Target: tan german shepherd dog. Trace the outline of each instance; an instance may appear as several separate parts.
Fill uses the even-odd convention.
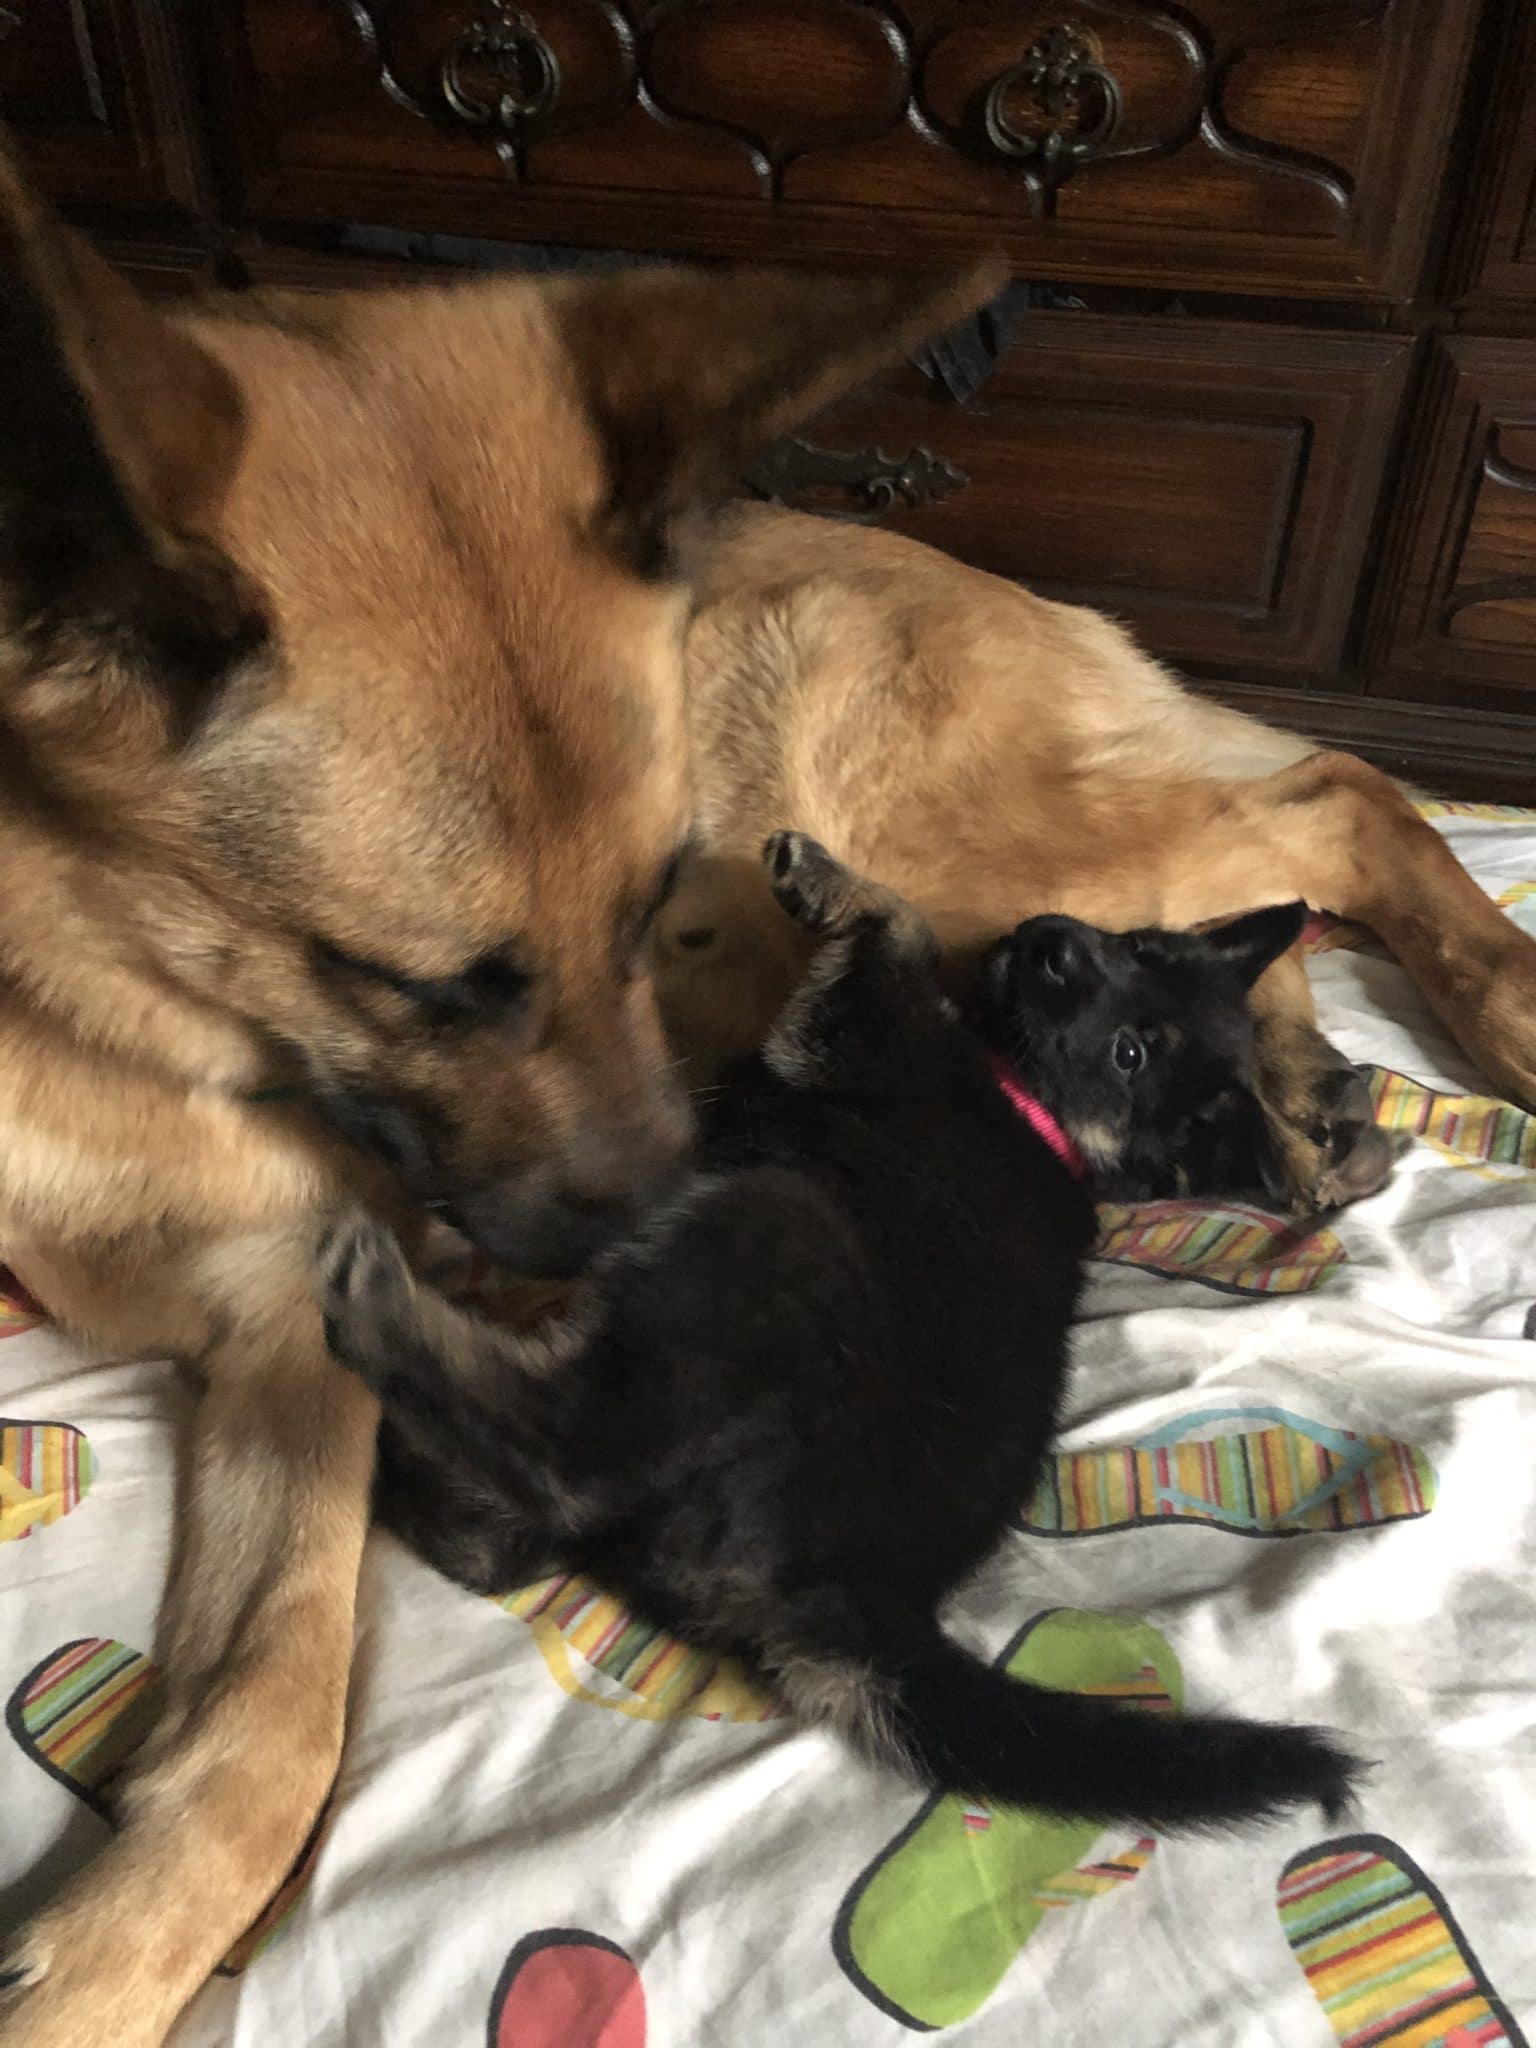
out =
[[[339,1758],[376,1414],[359,1381],[327,1361],[310,1279],[317,1237],[342,1199],[435,1206],[528,1271],[571,1269],[671,1177],[687,1140],[686,1108],[660,1022],[646,942],[690,827],[700,854],[657,945],[682,1039],[695,1052],[743,1033],[793,966],[737,864],[771,826],[798,824],[939,915],[959,949],[1039,906],[1181,923],[1297,895],[1373,922],[1502,1089],[1536,1100],[1536,948],[1506,924],[1383,777],[1326,755],[1250,780],[1280,741],[1187,697],[1112,627],[881,536],[764,513],[679,530],[679,518],[767,442],[994,291],[986,268],[940,286],[676,271],[153,311],[50,217],[0,157],[0,1252],[63,1322],[111,1350],[181,1357],[204,1381],[163,1638],[164,1717],[117,1785],[114,1840],[8,1947],[0,2019],[5,2048],[148,2048],[279,1885],[322,1806]],[[1263,1006],[1266,1099],[1302,1201],[1338,1199],[1381,1177],[1293,971],[1271,975]]]

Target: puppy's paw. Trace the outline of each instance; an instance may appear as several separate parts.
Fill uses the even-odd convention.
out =
[[[317,1291],[323,1315],[326,1341],[333,1354],[375,1386],[386,1373],[404,1330],[414,1319],[415,1283],[394,1235],[359,1207],[344,1211],[324,1236],[317,1254]]]
[[[815,933],[824,931],[834,922],[845,892],[848,874],[819,842],[800,832],[781,830],[770,835],[763,845],[762,857],[774,896],[786,913]]]

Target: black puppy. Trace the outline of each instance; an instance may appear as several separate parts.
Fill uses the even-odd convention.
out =
[[[391,1236],[360,1214],[338,1226],[321,1258],[328,1340],[382,1398],[382,1514],[432,1562],[473,1589],[499,1590],[555,1568],[580,1570],[692,1644],[734,1655],[803,1718],[825,1721],[920,1782],[999,1802],[1154,1825],[1232,1822],[1311,1800],[1333,1811],[1346,1794],[1350,1761],[1318,1731],[1231,1719],[1171,1716],[1013,1681],[948,1638],[936,1607],[994,1550],[1030,1492],[1056,1425],[1068,1364],[1067,1334],[1095,1224],[1090,1196],[1046,1103],[1049,1077],[1028,1064],[1029,1096],[1014,1077],[1006,1089],[936,983],[931,935],[907,905],[844,871],[814,841],[779,833],[764,851],[780,903],[827,939],[758,1058],[715,1098],[701,1137],[699,1167],[682,1198],[594,1265],[563,1325],[523,1338],[460,1312],[414,1280]],[[1119,1076],[1125,1059],[1096,1023],[1099,1063]],[[1131,947],[1098,941],[1140,990]],[[1247,957],[1247,939],[1213,944]]]
[[[1288,1189],[1256,1091],[1254,1035],[1246,994],[1261,973],[1296,941],[1305,922],[1305,905],[1293,903],[1254,912],[1203,934],[1150,929],[1112,935],[1064,916],[1041,916],[1025,922],[986,954],[968,1005],[970,1019],[995,1052],[1042,1090],[1092,1170],[1097,1195],[1108,1200],[1187,1195],[1285,1197]]]

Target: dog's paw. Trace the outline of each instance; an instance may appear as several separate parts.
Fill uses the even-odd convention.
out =
[[[390,1358],[410,1317],[415,1284],[394,1234],[359,1207],[344,1212],[328,1230],[317,1252],[317,1287],[327,1343],[332,1353],[374,1385],[387,1370]]]
[[[1404,1148],[1398,1136],[1376,1125],[1369,1086],[1363,1074],[1312,1027],[1283,1018],[1266,1024],[1260,1031],[1261,1098],[1291,1212],[1306,1217],[1342,1208],[1378,1192],[1387,1183]]]
[[[1343,1207],[1377,1193],[1388,1181],[1407,1144],[1403,1137],[1380,1128],[1374,1121],[1374,1107],[1366,1079],[1354,1066],[1341,1062],[1337,1070],[1320,1075],[1304,1132],[1312,1150],[1313,1178],[1304,1192],[1309,1207],[1317,1212]]]
[[[1337,1073],[1322,1105],[1322,1134],[1330,1177],[1340,1191],[1342,1202],[1357,1200],[1379,1191],[1389,1179],[1396,1164],[1412,1142],[1406,1133],[1392,1133],[1378,1126],[1368,1082],[1359,1069],[1351,1066]]]

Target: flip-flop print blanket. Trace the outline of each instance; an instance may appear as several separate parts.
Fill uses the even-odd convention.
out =
[[[919,2029],[1002,2048],[1029,2040],[1076,2048],[1501,2048],[1536,2039],[1536,1123],[1487,1092],[1368,934],[1317,921],[1311,972],[1326,1029],[1370,1074],[1379,1118],[1415,1141],[1389,1190],[1311,1231],[1245,1205],[1105,1210],[1068,1428],[1005,1550],[961,1601],[952,1625],[1017,1677],[1128,1698],[1150,1713],[1216,1706],[1335,1725],[1375,1764],[1354,1815],[1333,1831],[1306,1816],[1239,1839],[1169,1840],[917,1795],[776,1713],[738,1671],[675,1644],[598,1588],[568,1576],[480,1600],[447,1586],[383,1536],[365,1560],[351,1739],[333,1800],[288,1882],[183,2019],[178,2048],[419,2048],[430,2042],[509,2048],[879,2048]],[[106,1837],[112,1774],[155,1708],[154,1623],[167,1569],[181,1394],[169,1369],[86,1357],[62,1341],[21,1286],[0,1282],[0,1912],[11,1918]],[[1536,898],[1536,813],[1437,804],[1433,820],[1510,917],[1530,927]]]

